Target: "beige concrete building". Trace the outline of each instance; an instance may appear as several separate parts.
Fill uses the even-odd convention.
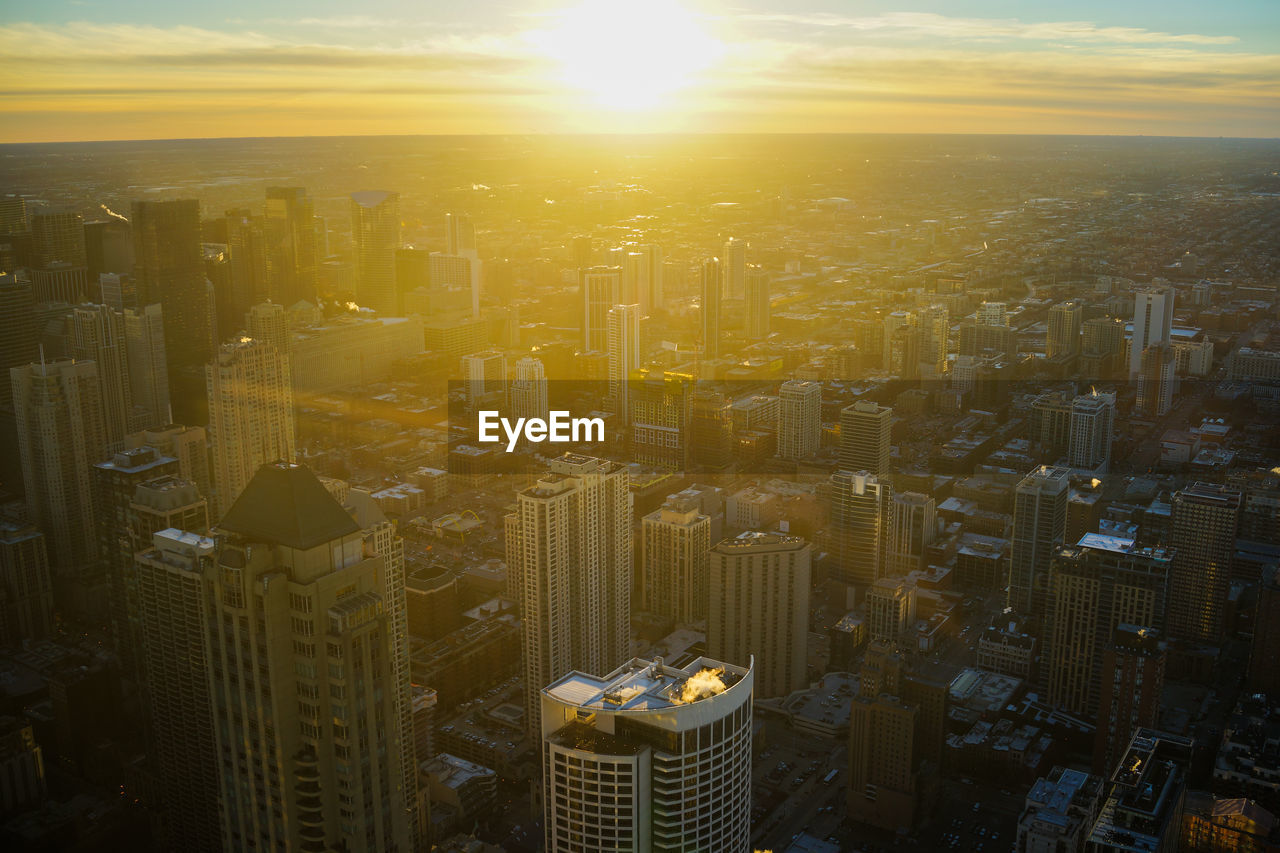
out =
[[[657,510],[642,518],[642,534],[641,609],[678,622],[690,622],[706,617],[709,599],[709,553],[711,545],[711,518],[700,510],[699,502],[695,499],[672,496]]]

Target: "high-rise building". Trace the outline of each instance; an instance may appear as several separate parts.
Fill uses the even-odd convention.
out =
[[[10,369],[26,365],[37,359],[39,332],[34,306],[34,299],[30,283],[11,273],[0,274],[0,409],[8,409],[12,404]]]
[[[596,266],[579,270],[579,283],[582,308],[582,348],[589,352],[606,352],[608,344],[608,312],[620,302],[622,273],[620,267]]]
[[[641,597],[640,609],[679,623],[687,623],[706,618],[710,598],[709,581],[709,553],[711,546],[711,517],[703,512],[698,500],[674,494],[660,508],[642,518],[642,548],[640,589]]]
[[[865,605],[869,639],[896,641],[904,640],[909,632],[913,630],[916,622],[917,604],[916,587],[900,578],[878,578],[868,590],[865,597]]]
[[[1147,346],[1140,354],[1136,390],[1135,409],[1143,415],[1153,418],[1163,416],[1171,409],[1176,381],[1174,352],[1171,346],[1163,343],[1157,343]]]
[[[268,299],[271,292],[268,282],[267,240],[265,219],[247,209],[235,209],[226,212],[227,238],[231,283],[230,299],[226,303],[226,310],[230,312],[230,318],[219,317],[223,332],[228,331],[227,325],[238,322],[252,306]]]
[[[816,454],[821,438],[821,383],[809,380],[793,379],[781,384],[777,400],[778,413],[777,422],[777,455],[784,459],[804,459]]]
[[[154,535],[169,528],[204,535],[208,532],[209,525],[207,501],[199,492],[194,483],[179,476],[164,474],[138,484],[130,501],[127,512],[128,535],[130,540],[131,556],[148,549],[152,545]]]
[[[1169,596],[1167,633],[1171,639],[1211,645],[1221,643],[1225,637],[1224,619],[1231,578],[1231,569],[1242,499],[1240,491],[1229,486],[1198,482],[1174,495],[1169,540],[1173,554]]]
[[[694,394],[692,377],[688,374],[642,368],[631,389],[632,403],[631,428],[631,458],[640,463],[677,471],[686,470],[689,462],[691,413]]]
[[[736,853],[750,849],[751,751],[753,672],[749,661],[746,667],[702,657],[680,669],[635,658],[602,678],[573,671],[554,682],[540,692],[545,848],[550,853],[578,851],[633,851],[637,853],[692,849],[714,853]]]
[[[543,362],[532,356],[525,356],[516,362],[510,390],[512,417],[535,418],[547,419],[548,415],[548,385]]]
[[[295,427],[292,390],[287,357],[269,344],[250,339],[224,345],[206,372],[209,418],[208,434],[213,473],[212,517],[219,518],[226,513],[260,467],[273,461],[292,461],[295,450]]]
[[[1028,615],[1042,613],[1050,563],[1055,548],[1063,543],[1066,530],[1066,513],[1069,494],[1069,469],[1040,465],[1027,474],[1016,488],[1014,498],[1014,515],[1008,598],[1008,606],[1021,613]]]
[[[279,461],[260,468],[215,530],[215,540],[199,543],[207,592],[208,680],[213,722],[204,729],[214,733],[224,846],[229,849],[343,849],[359,851],[411,850],[412,834],[402,782],[402,750],[410,747],[400,741],[400,694],[395,685],[392,604],[386,600],[386,557],[366,549],[366,533],[308,469]]]
[[[624,422],[629,421],[631,377],[641,364],[640,338],[640,323],[641,309],[638,304],[620,305],[611,307],[607,314],[608,393],[615,409]]]
[[[1050,700],[1074,713],[1096,716],[1104,690],[1103,678],[1115,672],[1103,668],[1104,655],[1113,644],[1119,625],[1138,625],[1158,630],[1163,624],[1167,602],[1170,561],[1165,551],[1136,547],[1132,540],[1087,533],[1078,544],[1061,547],[1053,557],[1047,593],[1042,671]]]
[[[29,517],[45,535],[60,605],[79,610],[92,603],[93,589],[100,581],[92,499],[91,466],[107,454],[97,369],[93,362],[61,359],[11,369],[15,421]]]
[[[924,379],[931,379],[940,377],[945,373],[949,351],[948,337],[950,332],[949,311],[945,305],[936,304],[924,308],[918,313],[919,343],[919,375]]]
[[[1193,739],[1144,728],[1135,732],[1120,761],[1111,773],[1109,791],[1086,843],[1088,853],[1131,853],[1135,851],[1172,851],[1178,849],[1181,819],[1194,747]]]
[[[910,572],[926,568],[925,561],[926,550],[932,543],[936,534],[936,505],[933,497],[917,492],[895,492],[888,504],[886,561],[886,573],[891,577],[900,577]]]
[[[1110,645],[1102,659],[1101,694],[1098,709],[1093,764],[1093,772],[1101,774],[1115,768],[1133,733],[1140,728],[1154,726],[1158,721],[1168,647],[1155,629],[1122,623],[1117,625]]]
[[[846,471],[865,471],[878,477],[887,479],[891,472],[889,465],[891,441],[892,408],[867,400],[859,400],[841,410],[840,417],[839,468]]]
[[[1155,285],[1134,291],[1134,314],[1130,353],[1129,378],[1134,380],[1143,372],[1143,352],[1152,345],[1171,346],[1174,309],[1174,291],[1168,285]]]
[[[864,470],[855,472],[840,470],[832,474],[830,480],[830,537],[835,579],[847,584],[869,585],[884,575],[887,543],[887,516],[892,490],[889,484]]]
[[[647,256],[647,262],[645,266],[647,273],[647,279],[642,286],[639,301],[642,307],[642,313],[647,315],[664,308],[664,282],[663,277],[664,267],[663,252],[661,247],[655,244],[646,244],[639,247],[639,251]]]
[[[745,335],[750,340],[761,340],[770,334],[771,310],[770,277],[760,266],[753,265],[748,267],[746,274],[744,316],[745,314]]]
[[[118,218],[84,223],[84,234],[89,281],[91,285],[100,280],[100,276],[107,274],[131,276],[134,262],[132,237],[130,223]]]
[[[722,264],[718,258],[711,258],[704,261],[701,266],[700,309],[700,332],[699,339],[703,359],[718,359],[720,352],[720,332],[722,289]]]
[[[304,187],[267,187],[263,235],[267,239],[265,256],[268,294],[272,300],[289,307],[300,300],[315,301],[317,294],[317,269],[320,257],[317,245],[314,204]]]
[[[464,356],[461,360],[460,368],[467,407],[472,410],[491,404],[500,408],[505,406],[506,385],[507,377],[505,354],[497,350],[487,350]]]
[[[0,520],[0,610],[0,645],[12,647],[49,638],[53,629],[53,590],[44,536],[35,526]]]
[[[1084,321],[1082,325],[1083,331],[1082,349],[1085,355],[1105,356],[1122,352],[1124,345],[1125,324],[1122,319],[1114,317],[1096,317]]]
[[[913,826],[919,804],[920,790],[916,736],[918,710],[895,695],[885,693],[877,695],[863,694],[853,700],[851,709],[849,751],[849,779],[847,791],[847,814],[851,819],[892,831]]]
[[[201,248],[199,203],[193,199],[183,200],[133,202],[131,219],[135,251],[134,275],[139,306],[161,305],[171,402],[174,416],[187,423],[203,423],[206,415],[198,378],[214,353],[216,323]]]
[[[634,246],[626,246],[621,260],[622,278],[620,292],[620,303],[625,304],[636,304],[640,306],[641,316],[647,315],[648,289],[649,272],[648,267],[650,258],[647,252],[634,251]]]
[[[477,251],[474,225],[468,215],[451,212],[445,214],[446,249],[448,254],[462,256],[473,256]]]
[[[755,666],[758,698],[784,696],[807,685],[807,632],[811,567],[811,547],[803,538],[779,534],[747,532],[712,546],[709,557],[710,589],[715,591],[710,604],[707,638],[708,653],[715,658]]]
[[[31,277],[37,302],[66,302],[74,304],[90,298],[87,256],[84,235],[84,224],[80,214],[70,211],[49,211],[33,214],[29,217],[32,242]]]
[[[733,299],[742,299],[745,294],[747,268],[746,255],[747,244],[740,239],[731,237],[725,242],[721,259],[722,285],[721,293],[722,298]]]
[[[291,338],[287,314],[284,306],[274,302],[263,302],[251,306],[245,317],[245,325],[247,336],[272,346],[280,353],[287,356],[291,355]]]
[[[518,595],[523,611],[523,658],[530,732],[538,732],[538,689],[575,670],[609,672],[627,658],[631,607],[632,545],[632,509],[627,467],[609,461],[567,453],[550,463],[550,469],[532,486],[517,492],[516,510],[505,519],[505,544],[510,588]]]
[[[1070,418],[1070,436],[1068,444],[1069,465],[1074,468],[1082,468],[1104,474],[1109,468],[1115,416],[1116,392],[1099,393],[1095,390],[1089,394],[1077,396],[1073,401]]]
[[[176,458],[179,463],[179,473],[182,479],[192,482],[202,497],[213,493],[213,483],[209,460],[209,451],[206,430],[202,427],[187,427],[175,424],[168,424],[132,434],[126,438],[126,447],[151,446],[164,455]]]
[[[1037,779],[1026,796],[1024,807],[1019,817],[1015,849],[1024,853],[1083,853],[1085,843],[1097,819],[1103,796],[1103,777],[1055,765],[1048,776]]]
[[[124,308],[124,330],[129,392],[133,407],[130,417],[130,431],[153,428],[170,422],[171,416],[169,381],[162,306],[157,303],[138,308]]]
[[[105,437],[108,447],[114,449],[122,446],[125,435],[129,433],[133,414],[132,396],[123,314],[104,305],[82,304],[74,308],[68,320],[68,343],[69,355],[78,360],[93,361],[97,367],[103,411],[103,422]]]
[[[1254,635],[1252,643],[1248,673],[1249,685],[1253,691],[1280,695],[1280,667],[1275,666],[1280,657],[1280,567],[1273,565],[1264,570],[1259,583],[1258,601],[1254,623]]]
[[[396,314],[395,251],[401,244],[399,194],[385,191],[361,191],[351,194],[351,216],[356,279],[356,296],[358,304],[383,314]]]
[[[1083,306],[1077,302],[1066,302],[1052,306],[1049,310],[1045,353],[1050,359],[1062,356],[1074,356],[1080,352],[1080,337],[1083,319]]]
[[[734,443],[731,404],[727,397],[721,393],[704,389],[695,392],[689,419],[689,467],[695,471],[714,473],[726,471],[733,462]]]

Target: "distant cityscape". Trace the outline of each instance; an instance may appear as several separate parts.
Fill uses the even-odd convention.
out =
[[[1280,144],[1264,140],[1003,136],[364,137],[0,145],[0,845],[9,850],[324,851],[991,851],[995,853],[1268,853],[1280,847]],[[527,422],[567,413],[602,425],[550,442],[533,430],[488,438],[484,412]]]

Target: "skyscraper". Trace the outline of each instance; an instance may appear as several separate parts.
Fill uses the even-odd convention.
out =
[[[31,276],[37,302],[66,302],[74,304],[90,297],[87,256],[84,235],[84,225],[81,215],[72,211],[47,211],[33,214],[29,217],[32,241]]]
[[[445,216],[446,243],[448,255],[467,259],[471,313],[473,317],[479,317],[480,301],[481,266],[476,243],[474,226],[468,215],[448,212]]]
[[[1155,343],[1148,346],[1140,353],[1136,392],[1135,409],[1142,414],[1151,418],[1160,417],[1167,413],[1172,406],[1175,383],[1175,359],[1172,346],[1162,343]]]
[[[116,449],[122,446],[125,435],[129,433],[133,416],[132,389],[129,373],[124,318],[122,314],[104,305],[83,304],[75,307],[69,319],[69,355],[78,360],[93,361],[97,367],[103,411],[103,422],[105,439],[109,448]]]
[[[464,356],[461,360],[460,367],[467,408],[474,410],[491,404],[500,408],[505,406],[507,372],[505,355],[500,350],[486,350]]]
[[[758,698],[784,696],[807,685],[807,632],[812,548],[803,538],[779,534],[747,532],[712,546],[710,553],[710,589],[715,591],[710,607],[707,636],[708,653],[715,658],[755,666]]]
[[[839,468],[846,471],[865,471],[882,478],[888,478],[891,472],[889,465],[891,441],[892,408],[867,400],[859,400],[840,411]]]
[[[1151,345],[1171,346],[1174,306],[1174,293],[1171,287],[1164,285],[1154,285],[1134,291],[1134,315],[1130,354],[1129,379],[1136,379],[1143,371],[1143,353]]]
[[[144,430],[126,437],[127,447],[151,446],[161,453],[178,459],[181,478],[192,482],[201,496],[213,493],[213,486],[206,430],[202,427],[187,427],[171,423],[158,427]]]
[[[1025,476],[1015,489],[1013,531],[1008,598],[1008,606],[1023,614],[1042,613],[1049,567],[1055,547],[1063,543],[1066,530],[1066,513],[1069,494],[1069,469],[1039,465]]]
[[[159,303],[137,308],[124,308],[124,329],[130,396],[133,406],[130,419],[130,431],[158,427],[171,421],[171,415],[168,364],[164,333],[163,310]]]
[[[134,275],[139,306],[161,304],[173,416],[186,423],[200,423],[205,421],[204,398],[199,392],[199,380],[205,365],[214,356],[215,320],[212,314],[212,301],[201,252],[199,203],[195,199],[133,202],[131,219],[135,250]]]
[[[745,292],[747,263],[746,258],[746,243],[740,239],[731,237],[724,243],[721,263],[722,281],[721,298],[736,299],[743,299]]]
[[[351,194],[351,216],[356,279],[356,297],[359,304],[383,314],[393,314],[397,311],[394,256],[401,240],[400,227],[399,194],[385,191],[362,191]]]
[[[92,362],[60,359],[11,369],[11,376],[16,426],[28,511],[32,520],[46,536],[59,604],[75,610],[100,610],[104,602],[93,597],[100,589],[90,470],[107,453],[96,364]]]
[[[706,389],[695,391],[690,413],[688,434],[689,444],[689,466],[691,470],[711,473],[727,471],[733,462],[733,435],[732,412],[730,401],[724,394]]]
[[[1080,352],[1080,336],[1083,318],[1083,306],[1077,302],[1065,302],[1052,306],[1049,310],[1045,354],[1050,359],[1062,356],[1073,356]]]
[[[646,244],[638,248],[648,257],[645,266],[647,276],[639,299],[643,313],[650,314],[664,308],[664,282],[663,278],[664,264],[664,258],[662,248],[655,244]]]
[[[1098,708],[1093,767],[1094,773],[1103,774],[1115,769],[1134,732],[1140,728],[1154,726],[1158,721],[1168,647],[1155,629],[1122,623],[1116,626],[1110,645],[1103,656],[1101,667],[1101,694]]]
[[[720,330],[722,289],[722,266],[719,259],[711,258],[704,261],[701,268],[701,283],[700,292],[701,298],[700,341],[703,358],[708,359],[718,358],[720,351]]]
[[[640,338],[640,308],[639,304],[623,305],[619,304],[610,308],[607,315],[608,391],[615,411],[624,423],[630,421],[631,378],[634,372],[639,369],[641,361]]]
[[[1169,539],[1173,553],[1167,632],[1171,639],[1213,645],[1224,640],[1224,615],[1230,584],[1237,528],[1243,498],[1239,491],[1228,486],[1198,482],[1174,495]]]
[[[513,417],[536,418],[546,419],[548,415],[548,389],[544,366],[540,359],[530,356],[525,356],[516,362],[511,387],[511,405]]]
[[[771,318],[770,279],[767,273],[759,266],[753,265],[746,270],[745,299],[744,313],[745,317],[745,335],[750,340],[761,340],[769,335]]]
[[[545,816],[545,849],[551,853],[578,851],[657,851],[694,849],[711,853],[735,853],[749,849],[750,826],[753,669],[702,657],[680,669],[635,658],[602,678],[573,671],[541,690],[541,730]]]
[[[1167,602],[1170,565],[1168,555],[1159,550],[1135,547],[1134,541],[1090,533],[1084,536],[1077,545],[1062,546],[1053,557],[1047,585],[1042,671],[1050,700],[1074,713],[1096,716],[1105,687],[1102,679],[1115,673],[1103,668],[1103,659],[1120,625],[1136,625],[1158,630],[1163,624]]]
[[[888,506],[886,562],[886,573],[892,577],[900,577],[910,572],[926,568],[925,561],[925,552],[934,539],[936,532],[936,506],[933,497],[917,492],[898,492],[893,494]]]
[[[272,346],[283,355],[290,356],[291,337],[285,307],[277,302],[263,302],[251,306],[245,317],[245,324],[247,336]]]
[[[267,238],[264,218],[247,209],[235,209],[226,212],[227,235],[231,280],[231,295],[227,307],[231,314],[228,318],[218,318],[224,332],[229,331],[228,326],[238,323],[252,305],[257,304],[269,298],[271,291],[268,283]]]
[[[868,585],[885,574],[888,505],[892,491],[889,484],[864,470],[855,472],[840,470],[832,474],[830,480],[830,540],[836,579],[846,584]]]
[[[793,379],[782,383],[778,393],[777,455],[784,459],[804,459],[816,454],[821,438],[821,383],[808,380]]]
[[[539,732],[537,690],[574,670],[608,672],[625,661],[629,647],[630,593],[632,566],[632,509],[627,467],[609,461],[567,453],[550,463],[550,469],[533,485],[517,493],[516,511],[505,519],[505,544],[510,586],[518,595],[523,611],[523,658],[530,732]]]
[[[622,259],[622,279],[620,293],[620,302],[624,304],[636,304],[640,306],[640,312],[643,317],[648,314],[647,308],[649,283],[649,272],[648,265],[651,258],[647,252],[635,251],[635,246],[626,246]]]
[[[631,456],[634,461],[676,471],[687,470],[691,440],[690,425],[694,393],[692,376],[672,371],[659,372],[645,368],[641,370],[631,389],[632,403],[631,430]]]
[[[1072,468],[1081,468],[1103,473],[1109,469],[1115,416],[1115,392],[1098,393],[1095,389],[1091,394],[1077,396],[1073,402],[1070,417],[1070,436],[1068,444],[1069,463]]]
[[[266,245],[265,255],[268,293],[271,299],[285,306],[291,306],[299,300],[315,301],[316,295],[319,254],[317,247],[314,204],[303,187],[267,187],[264,226]]]
[[[945,305],[935,304],[921,309],[918,315],[918,324],[920,335],[919,373],[922,379],[931,379],[940,377],[945,373],[949,351],[948,337],[950,332],[949,311]]]
[[[1280,657],[1280,567],[1273,565],[1264,570],[1259,582],[1258,601],[1254,623],[1255,627],[1251,649],[1248,673],[1250,688],[1258,692],[1280,693],[1280,667],[1275,666]]]
[[[399,692],[395,686],[391,606],[386,600],[386,557],[366,550],[365,533],[308,469],[289,463],[274,463],[261,467],[216,528],[215,544],[198,546],[210,556],[204,578],[208,588],[209,683],[222,813],[224,845],[230,849],[347,849],[353,851],[410,850],[412,841],[402,782],[402,744],[399,737]]]
[[[865,602],[869,639],[874,640],[899,641],[907,639],[908,632],[914,631],[917,611],[917,598],[915,586],[904,582],[902,578],[880,578],[873,583],[866,593]]]
[[[209,418],[208,432],[213,470],[213,518],[219,518],[227,512],[258,469],[269,462],[293,460],[295,450],[295,429],[292,390],[287,357],[268,344],[250,339],[224,345],[206,371]]]
[[[642,550],[640,588],[641,598],[640,609],[680,623],[689,623],[706,617],[710,599],[709,578],[709,553],[711,546],[711,517],[702,512],[698,500],[677,495],[668,498],[661,507],[642,518]]]
[[[44,535],[32,525],[0,520],[0,590],[4,591],[0,603],[0,645],[16,646],[49,638],[53,629],[53,590]]]
[[[898,697],[886,693],[875,695],[861,695],[852,700],[849,745],[849,778],[847,792],[847,814],[851,819],[893,831],[914,824],[919,799],[918,750],[916,734],[918,710]]]
[[[619,267],[597,266],[579,271],[579,284],[582,309],[582,346],[585,352],[606,352],[608,344],[608,312],[620,302],[622,273]]]

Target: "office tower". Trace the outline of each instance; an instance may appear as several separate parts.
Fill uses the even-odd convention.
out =
[[[917,492],[896,492],[888,504],[886,563],[886,573],[891,577],[900,577],[910,572],[927,568],[925,558],[926,549],[931,545],[936,534],[936,505],[933,497]]]
[[[432,284],[431,269],[431,258],[434,253],[419,248],[399,248],[394,251],[394,265],[397,299],[399,304],[404,308],[406,295],[416,290],[430,288]]]
[[[734,440],[730,400],[721,393],[707,390],[695,391],[690,413],[688,434],[689,446],[689,466],[691,470],[703,472],[722,472],[728,470],[733,461]]]
[[[78,213],[67,211],[35,213],[29,217],[32,243],[31,276],[36,302],[59,302],[78,303],[90,297],[87,260],[82,217]]]
[[[192,482],[201,496],[212,494],[213,486],[206,430],[202,427],[190,427],[174,424],[166,424],[132,434],[126,438],[126,447],[151,446],[164,455],[176,458],[179,463],[179,473],[182,479]]]
[[[937,304],[923,308],[918,314],[917,323],[919,331],[919,364],[918,372],[922,379],[940,378],[946,371],[949,345],[948,338],[950,330],[949,311],[945,305]]]
[[[31,284],[12,273],[0,274],[0,409],[7,409],[12,405],[11,382],[9,372],[12,368],[24,366],[37,359],[39,332]]]
[[[655,244],[647,244],[639,246],[639,251],[647,256],[645,267],[647,274],[647,280],[643,282],[639,301],[642,307],[642,312],[647,315],[662,309],[664,305],[664,258],[662,248]]]
[[[91,468],[97,544],[101,565],[107,576],[111,627],[116,651],[127,673],[136,679],[139,675],[136,665],[140,642],[136,621],[139,605],[133,569],[134,543],[130,521],[130,508],[139,484],[157,477],[177,474],[179,467],[176,458],[161,455],[152,447],[145,446],[119,451],[107,460],[96,464]]]
[[[1110,646],[1103,656],[1101,672],[1101,693],[1098,709],[1093,764],[1093,772],[1101,774],[1115,768],[1134,731],[1140,728],[1153,726],[1158,722],[1168,646],[1154,629],[1120,622],[1116,627]]]
[[[30,231],[30,223],[25,199],[19,196],[8,194],[0,197],[0,234],[9,235],[22,234]]]
[[[709,853],[736,853],[750,849],[751,751],[753,669],[701,657],[681,669],[635,658],[601,678],[579,672],[567,674],[540,691],[545,848],[548,852],[697,850]]]
[[[45,535],[60,605],[76,608],[89,601],[76,595],[87,594],[96,577],[97,559],[90,468],[107,453],[97,370],[95,363],[61,359],[11,369],[11,377],[15,416],[27,505],[30,518]]]
[[[505,407],[506,378],[507,376],[505,355],[497,350],[487,350],[462,357],[460,368],[467,407],[472,410],[487,406],[500,409]]]
[[[1070,420],[1070,437],[1068,445],[1069,465],[1074,468],[1081,468],[1103,473],[1109,469],[1115,412],[1115,392],[1099,393],[1095,390],[1089,394],[1077,396],[1072,404]]]
[[[1280,668],[1275,664],[1280,658],[1280,569],[1273,565],[1264,569],[1259,585],[1258,598],[1248,672],[1248,686],[1257,693],[1280,694]]]
[[[138,483],[128,504],[127,523],[131,557],[151,547],[154,535],[169,528],[175,528],[184,532],[205,535],[209,527],[207,502],[193,482],[171,474],[164,474]]]
[[[1016,334],[1009,325],[1005,302],[982,302],[976,312],[974,322],[960,325],[959,352],[962,355],[999,360],[1015,357],[1016,353]]]
[[[606,352],[608,344],[608,312],[619,303],[621,296],[621,269],[616,267],[597,266],[579,270],[579,285],[582,308],[582,347],[585,352]]]
[[[1007,309],[1006,303],[1002,302],[984,301],[977,307],[976,318],[979,325],[988,326],[1008,326]]]
[[[548,415],[548,387],[543,362],[532,356],[525,356],[516,362],[511,387],[511,400],[512,416],[518,418],[539,418],[546,419]]]
[[[1083,330],[1082,349],[1085,354],[1103,356],[1121,353],[1124,347],[1125,324],[1120,318],[1110,317],[1096,317],[1084,321],[1082,325]]]
[[[446,291],[452,293],[469,293],[472,281],[472,272],[475,262],[469,257],[438,252],[430,252],[427,257],[428,280],[431,288],[436,291]],[[466,300],[458,300],[458,304],[464,304]]]
[[[99,381],[105,439],[109,448],[119,448],[130,431],[133,412],[132,396],[123,315],[104,305],[83,304],[76,307],[68,319],[69,355],[77,360],[91,361],[96,364]]]
[[[1231,567],[1242,500],[1241,492],[1228,486],[1198,482],[1174,495],[1169,540],[1173,554],[1168,612],[1167,633],[1171,639],[1216,646],[1225,639],[1224,612],[1230,587]]]
[[[0,645],[12,647],[49,638],[53,629],[53,591],[45,537],[35,526],[0,520]]]
[[[1143,353],[1149,347],[1155,345],[1171,346],[1174,309],[1174,291],[1168,285],[1156,285],[1135,290],[1134,295],[1134,314],[1129,363],[1129,377],[1132,381],[1144,372]]]
[[[634,461],[675,471],[687,470],[691,443],[690,424],[694,394],[692,377],[687,374],[670,371],[661,372],[650,369],[642,369],[630,390],[632,398],[631,439],[631,457]]]
[[[202,243],[201,254],[212,306],[215,349],[218,342],[233,337],[239,330],[239,318],[234,314],[235,297],[229,253],[225,244]]]
[[[477,251],[474,226],[468,215],[455,213],[445,213],[446,246],[448,255],[473,256]]]
[[[225,847],[229,849],[345,849],[353,851],[411,850],[411,833],[401,779],[403,747],[399,737],[399,692],[395,689],[391,605],[385,598],[386,557],[366,550],[365,532],[307,468],[278,461],[260,468],[215,530],[215,541],[199,543],[210,605],[207,619],[209,677],[214,735]]]
[[[316,242],[314,204],[303,187],[267,187],[263,235],[266,239],[266,265],[268,294],[272,300],[290,307],[299,300],[316,301],[318,254]]]
[[[1083,853],[1084,845],[1096,822],[1103,798],[1103,776],[1093,775],[1055,765],[1048,776],[1037,779],[1026,796],[1023,810],[1019,816],[1015,850],[1030,853],[1048,853],[1055,850],[1064,853]]]
[[[351,194],[351,214],[356,283],[356,301],[362,306],[383,314],[396,313],[395,251],[400,245],[399,194],[385,191],[362,191]]]
[[[721,261],[722,277],[722,287],[721,294],[722,298],[735,299],[742,299],[745,293],[746,275],[747,268],[746,257],[746,243],[739,239],[731,237],[724,243]]]
[[[201,250],[199,206],[196,200],[133,202],[132,221],[135,250],[134,275],[139,306],[160,304],[162,308],[165,348],[174,416],[187,422],[204,421],[203,396],[198,393],[198,377],[214,354],[214,323]]]
[[[706,618],[709,601],[709,551],[711,547],[711,517],[702,511],[698,500],[674,494],[660,508],[642,518],[642,548],[640,588],[641,598],[640,609],[678,623],[687,623]]]
[[[290,355],[291,336],[285,307],[279,303],[265,302],[251,306],[244,319],[247,336],[271,346],[284,355]]]
[[[803,538],[773,533],[747,532],[712,546],[709,557],[709,588],[714,591],[710,603],[707,637],[708,654],[716,658],[748,666],[753,662],[757,680],[756,695],[760,698],[784,696],[807,685],[807,639],[812,547]]]
[[[239,321],[252,306],[269,298],[266,226],[263,217],[245,209],[235,209],[226,212],[227,236],[231,282],[231,296],[228,307],[230,318],[219,318],[224,332],[229,330],[228,325]]]
[[[295,422],[288,359],[271,345],[250,339],[226,344],[206,370],[209,418],[208,434],[213,475],[212,516],[219,519],[226,513],[260,467],[270,462],[293,460],[295,448]]]
[[[916,326],[916,316],[908,311],[894,311],[885,316],[882,322],[883,327],[881,360],[879,365],[886,370],[892,370],[893,360],[893,349],[895,338],[902,329]],[[900,376],[896,372],[894,376]],[[901,342],[901,338],[897,339]]]
[[[847,816],[853,820],[893,831],[914,825],[920,794],[916,733],[918,710],[896,696],[885,693],[877,695],[863,694],[853,699],[850,720],[849,759],[849,778],[847,792]]]
[[[804,459],[816,454],[821,438],[821,382],[793,379],[782,383],[779,389],[777,409],[777,455],[784,459]]]
[[[608,672],[625,660],[629,649],[630,593],[632,566],[632,509],[627,467],[609,461],[567,453],[554,461],[534,485],[517,493],[516,511],[505,519],[506,558],[511,587],[517,594],[523,611],[522,648],[530,732],[539,732],[537,690],[574,670]]]
[[[631,376],[641,365],[640,336],[640,322],[641,310],[639,304],[621,305],[611,307],[607,314],[608,395],[613,402],[613,409],[624,423],[629,422]]]
[[[1050,359],[1062,356],[1074,356],[1080,352],[1080,339],[1083,317],[1083,306],[1077,302],[1064,302],[1049,308],[1045,355]]]
[[[700,332],[699,341],[703,358],[708,359],[718,358],[720,350],[721,289],[722,283],[721,262],[714,257],[703,261],[701,268],[700,305]]]
[[[836,579],[846,584],[870,584],[885,574],[886,526],[891,489],[888,483],[865,471],[854,472],[841,470],[833,473],[830,479],[830,539]]]
[[[620,291],[620,302],[624,304],[635,304],[639,306],[641,316],[648,315],[649,265],[650,256],[647,252],[635,251],[636,246],[628,245],[623,253],[621,262],[622,276]]]
[[[1112,770],[1108,794],[1086,843],[1086,849],[1092,853],[1131,853],[1135,851],[1173,851],[1178,849],[1182,811],[1194,746],[1193,739],[1144,728],[1134,733],[1118,765]]]
[[[916,587],[900,578],[878,578],[867,591],[865,601],[868,635],[871,640],[885,640],[894,641],[905,640],[910,632],[914,631],[916,620],[917,604]]]
[[[839,468],[846,471],[865,471],[887,480],[891,472],[889,467],[892,408],[867,400],[860,400],[841,410],[840,417]]]
[[[1113,642],[1118,625],[1126,624],[1161,629],[1167,604],[1170,569],[1169,555],[1160,550],[1135,547],[1133,540],[1087,533],[1077,545],[1062,546],[1053,557],[1047,588],[1045,612],[1045,637],[1042,667],[1049,700],[1075,713],[1096,716],[1101,698],[1104,655]]]
[[[745,311],[745,335],[750,340],[761,340],[769,335],[771,318],[770,281],[768,274],[759,266],[753,265],[748,267],[746,274]]]
[[[1173,350],[1168,344],[1152,344],[1143,350],[1140,357],[1140,371],[1137,376],[1135,410],[1148,417],[1159,417],[1165,415],[1171,409],[1176,379],[1174,370],[1175,362]]]
[[[1008,598],[1008,606],[1025,615],[1042,613],[1049,567],[1055,547],[1063,543],[1066,529],[1066,512],[1069,495],[1069,469],[1041,465],[1029,472],[1015,489],[1013,531]]]
[[[127,221],[117,218],[84,223],[84,235],[88,276],[91,287],[103,274],[131,275],[134,261],[131,228]]]
[[[96,280],[101,303],[119,311],[136,307],[136,289],[131,275],[124,274],[104,273]]]

